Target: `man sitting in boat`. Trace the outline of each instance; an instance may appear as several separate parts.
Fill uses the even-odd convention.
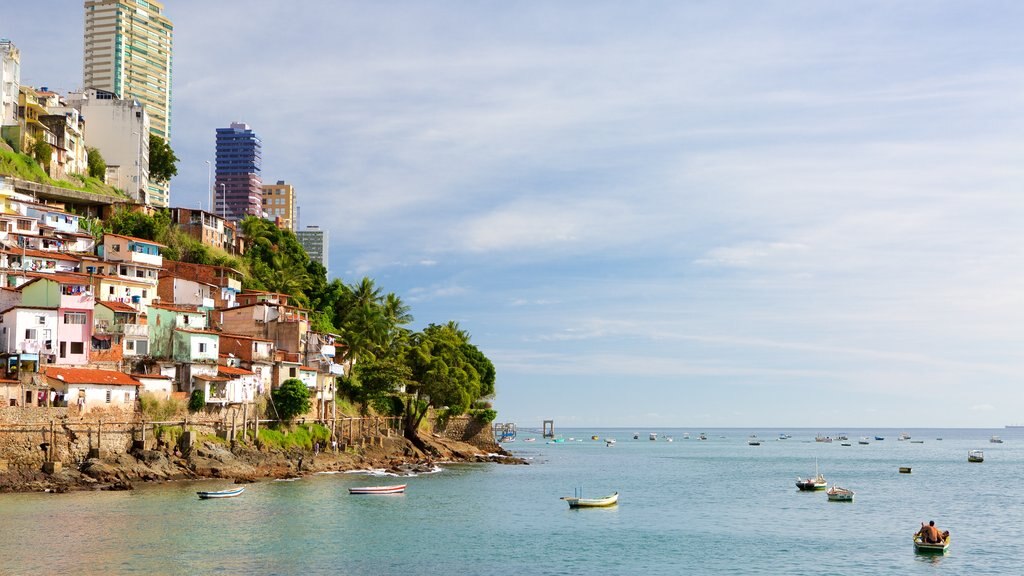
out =
[[[939,544],[945,541],[945,538],[948,537],[948,530],[944,533],[939,530],[935,525],[934,520],[931,520],[927,525],[922,522],[921,528],[918,533],[922,538],[923,542],[931,544]]]

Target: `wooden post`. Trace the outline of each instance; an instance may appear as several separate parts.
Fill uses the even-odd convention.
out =
[[[243,432],[243,442],[247,441],[247,402],[243,402],[243,424],[242,428]]]
[[[97,428],[97,454],[100,458],[102,453],[101,450],[101,437],[102,419],[99,418]]]
[[[54,446],[55,438],[54,421],[55,420],[51,419],[50,426],[50,442],[48,448],[48,461],[53,461],[54,457]]]

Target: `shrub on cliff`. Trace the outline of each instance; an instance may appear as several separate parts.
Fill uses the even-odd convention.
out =
[[[150,421],[164,421],[172,419],[183,407],[183,403],[173,398],[169,398],[162,400],[154,394],[149,392],[140,394],[139,399],[142,412],[146,419]]]
[[[272,391],[271,396],[272,400],[280,419],[284,421],[290,421],[298,415],[304,414],[310,410],[309,389],[301,380],[293,378],[284,381],[279,389]]]
[[[188,404],[189,411],[193,413],[197,412],[203,409],[206,403],[204,390],[196,389],[191,393]]]

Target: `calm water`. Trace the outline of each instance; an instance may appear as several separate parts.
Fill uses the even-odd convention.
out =
[[[0,495],[0,574],[496,574],[1019,574],[1024,560],[1024,491],[1019,489],[1024,465],[1024,430],[907,430],[924,444],[896,441],[899,430],[835,430],[848,433],[852,447],[814,442],[811,430],[706,430],[710,440],[683,439],[683,430],[640,430],[641,440],[632,440],[632,430],[562,429],[560,435],[587,439],[563,444],[524,443],[525,433],[510,448],[533,463],[529,466],[465,465],[446,467],[443,472],[406,479],[409,492],[399,496],[348,496],[347,486],[395,482],[363,475],[320,475],[291,482],[265,482],[247,486],[244,497],[200,502],[194,490],[228,487],[217,481],[141,486],[133,492]],[[914,555],[910,535],[928,518],[953,534],[952,550],[943,558]],[[793,481],[814,472],[815,458],[825,477],[857,492],[855,503],[829,503],[823,493],[798,493]],[[572,511],[559,498],[581,487],[587,497],[620,491],[620,504],[615,508]],[[985,463],[967,463],[968,449],[984,449]],[[589,439],[592,434],[618,439],[614,448]],[[886,436],[886,440],[858,446],[860,436]],[[747,446],[750,433],[761,436],[762,446]],[[912,475],[897,474],[898,466],[913,466]],[[1005,444],[988,443],[992,434],[1001,435]],[[792,434],[792,439],[776,441],[779,431]],[[658,442],[646,440],[649,431],[659,432]]]

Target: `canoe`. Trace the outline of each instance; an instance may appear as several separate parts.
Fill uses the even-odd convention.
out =
[[[600,498],[563,497],[560,499],[567,501],[570,508],[610,507],[617,504],[618,496],[618,491],[610,495]]]
[[[228,498],[241,495],[245,489],[243,486],[235,489],[216,491],[196,491],[197,494],[200,499],[207,499]]]
[[[929,553],[944,554],[949,548],[951,540],[951,536],[947,536],[943,542],[939,543],[925,543],[920,535],[920,534],[915,533],[913,539],[915,551],[921,553]]]
[[[351,487],[348,489],[350,494],[365,494],[374,495],[397,494],[404,493],[407,485],[401,485],[378,486],[358,487]]]

